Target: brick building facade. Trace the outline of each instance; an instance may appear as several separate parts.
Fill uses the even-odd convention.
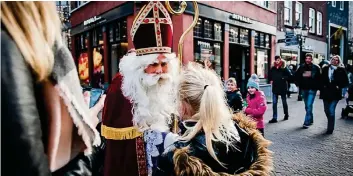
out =
[[[283,41],[277,42],[276,54],[282,56],[282,58],[286,60],[288,65],[289,64],[297,65],[303,62],[303,59],[306,53],[312,53],[314,56],[314,62],[317,63],[321,62],[321,60],[327,58],[327,44],[326,40],[327,32],[327,8],[326,6],[327,2],[323,1],[282,1],[278,2],[277,25],[277,38]],[[297,21],[299,21],[299,26],[304,27],[302,26],[307,25],[310,29],[307,38],[306,38],[302,48],[303,48],[302,53],[299,53],[299,46],[297,42],[297,44],[288,42],[286,43],[282,40],[286,38],[286,35],[290,35],[294,33],[294,28],[297,24]]]
[[[183,51],[183,62],[202,60],[205,52],[211,53],[211,59],[214,63],[216,72],[225,79],[231,76],[236,76],[240,85],[244,85],[248,77],[253,73],[257,73],[266,82],[267,72],[275,55],[276,28],[276,2],[261,1],[241,2],[221,1],[207,2],[198,2],[200,15],[198,25],[186,37],[184,41]],[[82,83],[95,87],[109,83],[113,76],[118,70],[119,59],[124,55],[127,50],[133,48],[129,32],[133,22],[134,18],[141,6],[140,2],[128,2],[124,1],[116,2],[92,1],[88,2],[76,1],[71,3],[72,9],[71,17],[70,19],[72,26],[71,34],[73,38],[72,43],[72,53],[77,63],[80,76]],[[172,16],[174,30],[173,43],[173,51],[177,52],[179,38],[192,22],[194,11],[191,3],[189,1],[185,13],[179,16]]]

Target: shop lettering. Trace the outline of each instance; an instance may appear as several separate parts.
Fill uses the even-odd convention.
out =
[[[250,18],[235,14],[232,14],[230,17],[230,19],[236,20],[247,23],[252,23],[252,20]]]
[[[84,21],[84,26],[88,25],[97,21],[101,19],[101,17],[93,16],[95,17],[89,18],[89,19]]]

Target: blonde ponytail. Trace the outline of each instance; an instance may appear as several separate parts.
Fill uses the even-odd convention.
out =
[[[56,11],[55,2],[26,1],[1,1],[1,20],[10,35],[13,39],[20,50],[26,62],[33,70],[37,77],[38,82],[47,78],[50,74],[52,70],[54,62],[53,50],[54,42],[62,43],[61,36],[60,20]]]
[[[206,138],[206,147],[211,156],[220,164],[224,167],[224,164],[220,162],[216,156],[212,145],[212,141],[220,142],[226,144],[227,148],[230,146],[235,147],[231,145],[235,140],[239,141],[239,135],[232,120],[232,113],[226,103],[225,94],[222,87],[223,86],[221,80],[214,71],[202,68],[198,65],[190,63],[183,71],[182,76],[181,88],[180,90],[181,100],[190,104],[190,105],[196,113],[192,118],[198,121],[195,126],[195,127],[185,133],[181,140],[190,141],[199,131],[203,130]]]

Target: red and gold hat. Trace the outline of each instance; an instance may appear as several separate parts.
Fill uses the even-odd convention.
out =
[[[134,21],[130,32],[135,48],[137,55],[151,54],[156,53],[171,53],[173,33],[172,21],[169,14],[167,10],[161,2],[157,1],[148,2],[142,7],[139,13],[136,17]]]

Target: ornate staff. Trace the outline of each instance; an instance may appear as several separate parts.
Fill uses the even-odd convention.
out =
[[[194,27],[197,24],[199,16],[199,11],[198,6],[196,1],[193,1],[194,13],[195,14],[193,22],[181,36],[179,40],[178,47],[178,58],[180,62],[180,71],[181,71],[183,60],[182,61],[183,53],[183,42],[187,33],[189,33]],[[173,15],[179,15],[183,14],[187,6],[187,3],[184,1],[181,2],[180,7],[181,8],[179,11],[175,11],[170,5],[169,1],[166,1],[165,4],[166,7],[169,12]],[[173,114],[172,117],[173,123],[173,127],[172,131],[175,133],[178,133],[178,118],[177,116]]]
[[[194,18],[193,22],[181,36],[179,40],[178,47],[178,57],[181,65],[179,66],[182,67],[183,47],[183,42],[187,33],[189,33],[194,27],[197,24],[199,16],[199,11],[198,6],[196,1],[193,1],[194,13]],[[166,1],[165,4],[167,9],[171,14],[180,16],[179,15],[183,14],[187,6],[187,4],[184,0],[180,5],[181,9],[179,11],[175,11],[170,5],[169,1]]]

